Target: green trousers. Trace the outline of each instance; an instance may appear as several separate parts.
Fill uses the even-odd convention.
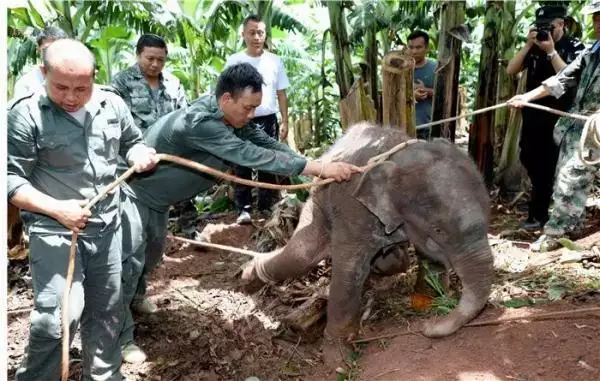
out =
[[[121,212],[123,241],[122,254],[122,264],[123,270],[122,274],[124,317],[124,323],[120,338],[121,346],[133,342],[134,323],[131,310],[131,304],[144,297],[146,290],[146,278],[161,262],[167,231],[168,212],[158,212],[143,205],[136,200],[127,196],[122,191],[121,196],[122,214]]]
[[[568,129],[561,143],[553,194],[552,198],[554,205],[550,218],[544,227],[544,233],[550,236],[560,236],[571,233],[581,226],[585,212],[585,207],[594,179],[594,174],[599,168],[586,166],[580,159],[578,153],[580,140],[582,133],[582,127],[579,123]]]
[[[123,324],[121,277],[121,240],[120,231],[108,228],[92,236],[79,236],[78,240],[73,280],[69,301],[70,339],[72,339],[80,323],[83,353],[83,380],[105,381],[122,380],[120,371],[121,357],[118,336]],[[29,256],[34,295],[34,308],[30,316],[30,335],[25,357],[16,373],[16,381],[56,381],[60,379],[61,350],[61,301],[64,290],[70,246],[70,235],[63,235],[32,233],[29,237]]]

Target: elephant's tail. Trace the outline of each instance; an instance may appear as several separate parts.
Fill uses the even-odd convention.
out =
[[[432,321],[427,322],[423,330],[424,335],[430,337],[441,337],[449,335],[455,332],[461,327],[477,316],[484,307],[487,302],[491,289],[494,274],[493,269],[493,256],[489,245],[486,238],[485,243],[479,250],[455,256],[460,259],[452,263],[455,271],[461,281],[462,287],[462,294],[458,306],[445,317]]]

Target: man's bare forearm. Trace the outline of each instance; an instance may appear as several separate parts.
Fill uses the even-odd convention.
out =
[[[285,90],[277,90],[277,94],[279,106],[280,111],[282,119],[282,123],[288,124],[288,101],[287,96]]]
[[[509,75],[513,75],[519,73],[523,68],[523,63],[525,58],[527,54],[531,48],[531,44],[528,43],[522,47],[517,53],[508,63],[506,69],[506,73]]]

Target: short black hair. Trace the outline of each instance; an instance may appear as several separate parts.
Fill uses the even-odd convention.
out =
[[[243,28],[246,28],[248,23],[251,21],[253,21],[259,23],[263,21],[261,17],[259,15],[255,14],[251,14],[245,18],[243,22]]]
[[[144,34],[137,40],[136,51],[137,56],[142,53],[145,47],[152,47],[163,48],[168,55],[167,44],[163,38],[157,35],[153,34]]]
[[[51,41],[60,39],[69,38],[66,32],[61,29],[57,27],[51,26],[46,26],[37,36],[36,41],[39,48],[44,42],[49,40]]]
[[[218,76],[215,92],[217,99],[227,92],[229,92],[235,100],[246,88],[250,87],[253,93],[262,91],[263,79],[258,70],[248,63],[239,63],[228,67]]]
[[[411,41],[417,38],[421,37],[423,38],[426,45],[430,44],[429,43],[429,35],[425,32],[421,30],[416,30],[412,32],[411,32],[406,40]]]

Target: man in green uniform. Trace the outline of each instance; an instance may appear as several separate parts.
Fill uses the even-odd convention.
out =
[[[544,233],[532,246],[533,251],[542,251],[553,250],[561,245],[557,242],[560,238],[576,231],[580,226],[585,213],[585,205],[594,179],[594,175],[598,168],[588,167],[579,159],[578,146],[582,134],[583,122],[566,117],[561,117],[554,127],[554,138],[559,147],[559,157],[553,195],[554,206],[548,221],[544,226]],[[544,81],[541,86],[524,94],[513,97],[509,102],[512,106],[521,107],[523,102],[529,102],[550,95],[558,98],[566,92],[569,88],[576,87],[576,96],[569,112],[584,114],[591,114],[600,108],[600,1],[594,0],[586,9],[588,13],[593,13],[593,24],[597,41],[590,47],[585,49],[576,59],[557,74]]]
[[[254,67],[246,62],[227,67],[218,78],[215,95],[206,95],[193,102],[187,110],[178,110],[160,119],[143,135],[147,143],[159,152],[181,156],[222,171],[232,165],[240,165],[289,176],[300,174],[345,180],[360,169],[350,164],[339,162],[326,163],[308,160],[296,153],[287,146],[270,137],[263,131],[248,125],[262,99],[262,77]],[[160,261],[167,231],[167,214],[169,206],[181,200],[185,200],[214,185],[216,181],[214,177],[172,163],[160,163],[153,175],[136,175],[124,188],[123,226],[124,258],[123,266],[124,302],[126,307],[133,298],[138,280],[145,290],[145,278],[140,276],[145,263],[153,269]],[[145,353],[133,343],[133,322],[130,311],[126,311],[126,322],[121,338],[124,360],[130,362],[140,362],[145,360]]]
[[[164,69],[168,54],[167,44],[163,38],[153,34],[144,34],[137,40],[136,51],[137,63],[125,70],[115,75],[111,85],[116,89],[125,101],[131,111],[137,126],[144,132],[161,117],[175,110],[187,107],[187,102],[184,89],[178,78]],[[175,207],[175,214],[179,216],[178,220],[179,228],[187,237],[192,236],[196,230],[196,221],[197,213],[193,202],[188,199],[178,203]],[[151,305],[146,303],[134,303],[133,308],[140,313],[152,313],[157,310]]]
[[[22,209],[22,218],[29,236],[29,251],[34,297],[34,308],[31,314],[30,336],[26,356],[16,374],[17,381],[58,380],[61,357],[61,300],[64,289],[72,230],[78,233],[76,262],[69,302],[71,339],[80,321],[83,352],[83,380],[121,380],[120,368],[121,360],[118,335],[122,327],[121,240],[118,190],[104,198],[89,212],[82,208],[116,178],[117,158],[120,154],[138,171],[148,170],[155,165],[154,150],[143,145],[141,135],[121,98],[107,89],[94,85],[95,62],[92,53],[79,41],[64,39],[55,42],[44,52],[42,73],[45,77],[45,87],[13,102],[8,113],[7,144],[7,185],[9,202]]]

